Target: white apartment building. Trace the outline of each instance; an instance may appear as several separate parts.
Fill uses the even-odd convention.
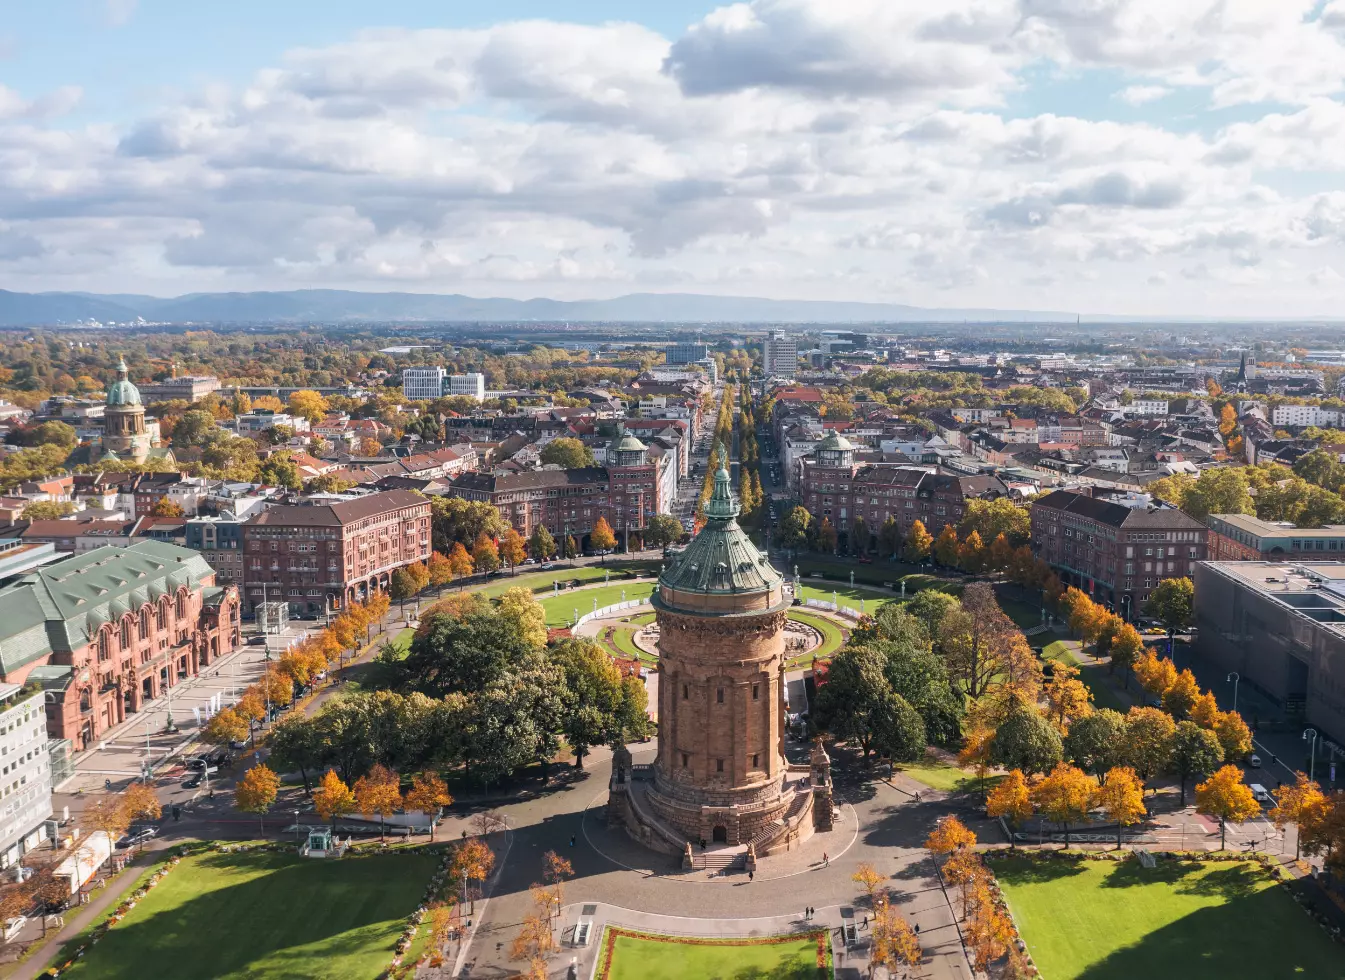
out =
[[[451,375],[447,377],[448,386],[444,394],[451,396],[468,396],[480,401],[485,400],[486,394],[484,373],[469,373],[461,375]]]
[[[402,370],[402,383],[404,395],[408,400],[428,400],[440,398],[444,393],[444,380],[448,375],[443,367],[409,367]]]
[[[1165,399],[1140,399],[1136,398],[1128,405],[1121,405],[1120,410],[1125,416],[1143,416],[1148,417],[1169,415],[1169,402]]]
[[[52,784],[43,691],[32,693],[19,684],[0,684],[0,808],[0,867],[9,867],[46,837],[46,821],[52,816]]]
[[[793,378],[797,372],[798,360],[798,352],[796,339],[782,331],[771,331],[764,342],[763,365],[763,375],[768,378]]]
[[[1276,426],[1316,426],[1320,427],[1335,426],[1340,424],[1342,414],[1339,410],[1322,408],[1318,406],[1304,405],[1286,405],[1276,406],[1272,413],[1272,423]]]

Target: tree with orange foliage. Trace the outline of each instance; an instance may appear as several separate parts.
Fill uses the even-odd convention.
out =
[[[1220,713],[1215,696],[1210,692],[1205,692],[1198,695],[1192,703],[1188,713],[1188,718],[1202,729],[1210,730],[1214,728]]]
[[[927,837],[924,846],[932,855],[941,856],[949,854],[961,847],[975,847],[977,837],[956,816],[948,815],[939,820],[935,828]]]
[[[454,575],[451,563],[447,557],[436,550],[431,555],[428,561],[427,568],[430,583],[436,590],[440,590],[452,581]]]
[[[980,782],[980,790],[984,793],[986,777],[991,766],[990,759],[990,747],[995,733],[993,729],[983,725],[976,725],[968,729],[964,734],[963,744],[957,756],[957,762],[960,767],[974,769]]]
[[[1328,808],[1328,798],[1322,792],[1318,783],[1309,779],[1306,774],[1298,771],[1294,785],[1280,788],[1278,805],[1269,811],[1268,816],[1283,833],[1290,822],[1297,825],[1295,860],[1299,857],[1304,837],[1311,839],[1316,828],[1321,825]]]
[[[1096,792],[1095,802],[1109,818],[1117,823],[1117,849],[1121,849],[1123,828],[1139,822],[1147,813],[1143,800],[1144,786],[1133,769],[1128,767],[1114,767],[1108,771],[1101,785]]]
[[[450,569],[454,578],[460,578],[472,575],[474,570],[473,559],[461,542],[455,542],[447,557]]]
[[[983,541],[979,533],[974,528],[962,542],[958,550],[958,564],[961,569],[973,575],[978,574],[984,569],[987,557]]]
[[[1004,818],[1009,825],[1010,831],[1011,850],[1016,846],[1013,833],[1034,811],[1030,790],[1026,779],[1022,771],[1014,768],[991,791],[987,799],[987,815],[993,818]]]
[[[316,812],[322,819],[330,822],[334,831],[336,818],[354,812],[356,800],[349,786],[330,768],[324,775],[318,787],[312,794]]]
[[[385,818],[402,808],[403,802],[400,787],[400,779],[397,773],[380,764],[375,764],[369,773],[357,779],[353,787],[353,794],[359,811],[363,814],[376,813],[380,818],[380,840],[385,839]]]
[[[1252,737],[1250,729],[1237,711],[1232,711],[1219,714],[1215,721],[1214,731],[1224,752],[1225,761],[1235,761],[1244,759],[1252,751]]]
[[[1014,934],[1012,922],[1007,913],[995,903],[985,882],[978,882],[972,897],[972,909],[963,932],[973,953],[973,961],[977,971],[987,971],[990,964],[1003,957],[1009,952]]]
[[[1200,695],[1199,685],[1193,673],[1188,669],[1176,674],[1172,684],[1162,693],[1163,708],[1179,720],[1186,718]]]
[[[894,976],[897,969],[904,967],[912,968],[919,965],[923,956],[918,937],[909,923],[891,901],[880,899],[873,915],[871,924],[870,965],[870,976],[875,968],[881,966],[887,970],[890,976]]]
[[[264,833],[264,817],[274,804],[280,784],[279,776],[264,764],[258,764],[249,769],[235,787],[235,807],[241,811],[258,814],[260,830]]]
[[[1069,847],[1069,827],[1071,823],[1084,821],[1090,811],[1097,785],[1093,779],[1078,768],[1062,762],[1030,790],[1031,801],[1043,817],[1061,825],[1065,833],[1065,848]]]
[[[874,907],[874,899],[877,888],[886,879],[871,862],[862,862],[851,877],[853,881],[865,888],[870,907]]]
[[[617,543],[613,529],[604,515],[599,517],[590,535],[590,546],[595,550],[601,553],[609,552],[615,549]]]
[[[1117,632],[1109,647],[1110,662],[1109,671],[1113,673],[1118,666],[1125,672],[1125,686],[1128,690],[1129,678],[1144,648],[1143,639],[1140,633],[1131,624],[1124,624]]]
[[[516,572],[516,568],[527,556],[526,543],[520,534],[510,526],[503,535],[500,546],[500,556],[512,571]]]
[[[493,851],[479,838],[470,838],[456,845],[450,863],[450,875],[463,881],[470,891],[470,881],[484,881],[493,869],[495,857]],[[473,892],[471,899],[472,904],[471,911],[474,915],[474,903],[475,895]]]
[[[444,781],[436,774],[428,771],[416,774],[404,799],[407,808],[420,810],[430,818],[431,841],[434,839],[436,821],[442,808],[451,804],[453,800]]]
[[[933,549],[935,557],[938,563],[946,567],[953,567],[957,565],[960,549],[956,530],[952,524],[946,524],[934,544]]]
[[[1224,849],[1226,838],[1226,824],[1229,820],[1240,823],[1261,813],[1261,807],[1244,781],[1241,768],[1234,765],[1226,765],[1217,770],[1206,782],[1196,785],[1196,812],[1219,819],[1221,839],[1220,850]]]

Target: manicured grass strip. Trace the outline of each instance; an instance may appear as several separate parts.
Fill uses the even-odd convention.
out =
[[[540,603],[546,612],[546,624],[550,627],[561,627],[569,624],[574,617],[574,610],[578,609],[579,616],[592,613],[596,599],[598,609],[621,603],[624,590],[626,601],[647,599],[653,592],[655,583],[651,581],[641,582],[627,582],[564,592],[554,597],[548,596],[540,599]]]
[[[815,613],[802,611],[798,607],[790,609],[788,618],[817,629],[821,633],[822,639],[818,647],[804,654],[790,659],[787,664],[787,668],[792,669],[805,664],[811,664],[813,659],[826,660],[833,656],[844,643],[846,634],[835,622]]]
[[[772,980],[823,980],[832,976],[829,930],[823,930],[780,936],[732,938],[668,936],[608,926],[604,931],[596,977],[600,980],[733,980],[748,977],[768,977]]]
[[[1132,980],[1137,977],[1212,980],[1345,980],[1345,955],[1260,865],[1249,862],[1159,862],[1155,869],[1143,869],[1137,861],[1040,861],[995,857],[991,862],[1022,936],[1043,976],[1052,980]]]
[[[634,642],[634,629],[619,625],[612,628],[610,632],[610,642],[624,657],[649,664],[656,663],[658,658],[640,649]]]
[[[891,596],[865,589],[841,584],[810,584],[806,579],[801,581],[801,598],[832,602],[834,594],[842,608],[850,607],[859,613],[861,598],[864,603],[863,611],[871,616],[877,611],[878,607],[886,603],[899,600]]]
[[[186,858],[64,976],[81,980],[137,980],[167,976],[179,980],[282,980],[302,976],[320,976],[334,980],[362,980],[379,975],[388,966],[407,917],[416,909],[438,861],[427,852],[340,859],[304,859],[295,854],[255,852],[240,854],[207,853]]]
[[[525,587],[537,592],[550,591],[553,582],[559,581],[563,587],[567,583],[576,580],[583,582],[601,581],[608,572],[613,579],[627,572],[640,575],[656,575],[660,566],[657,562],[645,561],[611,562],[605,566],[585,566],[574,568],[559,568],[547,571],[521,571],[516,575],[512,575],[507,571],[486,585],[467,590],[495,598],[514,587]],[[446,594],[454,589],[451,585],[446,590]]]

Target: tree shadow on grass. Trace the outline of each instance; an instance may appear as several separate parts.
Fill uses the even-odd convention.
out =
[[[343,980],[382,970],[408,915],[416,908],[435,865],[427,856],[394,855],[344,860],[303,860],[276,854],[213,854],[178,867],[127,919],[112,929],[70,975],[75,978],[112,980],[172,977],[176,980],[208,980],[229,975],[267,980],[299,980],[319,976]],[[169,893],[192,883],[188,876],[206,874],[199,892],[171,905],[162,905]],[[215,876],[230,871],[256,876],[233,882]],[[346,957],[360,957],[348,964],[339,962]]]
[[[989,864],[996,878],[1007,886],[1048,883],[1078,876],[1085,871],[1084,862],[1067,859],[1051,860],[1035,860],[1014,856],[996,856],[990,860]]]
[[[1101,887],[1112,888],[1124,888],[1149,885],[1160,883],[1174,885],[1193,875],[1197,874],[1201,869],[1199,864],[1176,861],[1161,861],[1152,869],[1142,867],[1137,860],[1126,860],[1116,864],[1103,882]]]
[[[1118,950],[1073,975],[1079,980],[1131,980],[1140,977],[1192,980],[1345,980],[1345,955],[1279,888],[1268,888],[1212,908],[1201,909],[1145,936],[1141,941]]]

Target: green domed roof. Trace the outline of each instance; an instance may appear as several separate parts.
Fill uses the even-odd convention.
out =
[[[128,378],[128,368],[123,358],[118,361],[118,380],[108,387],[106,402],[106,407],[123,407],[138,406],[142,404],[139,390]]]
[[[675,557],[659,578],[660,586],[682,593],[717,594],[731,595],[768,592],[781,588],[782,578],[751,541],[735,520],[740,509],[730,490],[730,477],[726,468],[716,471],[713,494],[705,509],[706,525],[683,552]]]
[[[855,447],[850,441],[833,429],[828,432],[821,442],[817,444],[816,449],[823,451],[852,451]]]

